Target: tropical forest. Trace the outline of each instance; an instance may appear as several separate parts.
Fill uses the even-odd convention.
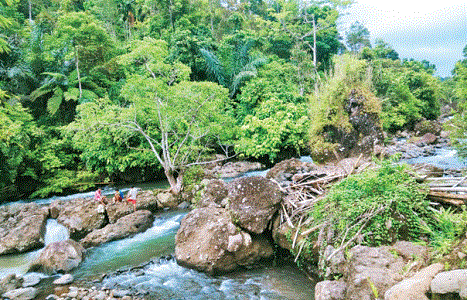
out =
[[[339,26],[343,11],[355,3],[345,0],[0,0],[0,255],[0,299],[413,299],[467,299],[467,172],[467,142],[467,43],[450,76],[441,78],[432,62],[403,57],[384,39],[371,40],[371,32],[356,20],[343,32]]]

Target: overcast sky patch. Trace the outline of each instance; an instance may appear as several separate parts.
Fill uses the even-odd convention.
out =
[[[370,30],[372,45],[378,39],[382,39],[393,47],[399,54],[401,58],[427,60],[436,65],[437,70],[436,75],[443,77],[450,76],[456,62],[462,58],[462,51],[467,43],[467,11],[465,2],[457,0],[444,0],[443,2],[431,3],[427,1],[410,1],[394,0],[389,3],[385,1],[378,2],[367,0],[360,0],[345,11],[339,22],[339,29],[343,37],[353,22],[358,21]]]

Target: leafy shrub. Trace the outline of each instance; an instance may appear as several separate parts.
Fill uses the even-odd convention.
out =
[[[397,240],[417,240],[427,230],[423,230],[420,224],[431,225],[433,213],[429,208],[429,203],[425,198],[427,191],[426,187],[417,183],[409,174],[405,165],[395,164],[385,160],[378,169],[372,169],[360,174],[349,176],[331,188],[328,195],[317,204],[311,214],[314,223],[309,227],[321,225],[334,231],[333,243],[337,246],[345,245],[349,247],[360,242],[364,245],[375,246],[392,243]],[[319,233],[315,232],[315,237]]]
[[[354,128],[350,121],[350,115],[346,108],[349,104],[349,98],[352,93],[357,94],[358,97],[364,100],[362,104],[362,113],[378,116],[381,110],[381,104],[372,91],[372,77],[371,70],[366,62],[349,55],[343,55],[334,58],[334,74],[311,96],[310,103],[310,120],[312,120],[309,131],[309,144],[317,159],[322,153],[335,151],[339,146],[337,139],[344,140],[345,135],[350,133]]]

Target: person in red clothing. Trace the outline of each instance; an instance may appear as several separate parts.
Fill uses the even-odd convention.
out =
[[[136,209],[136,204],[137,190],[133,185],[128,192],[127,197],[127,201],[132,203],[133,204],[134,212]]]

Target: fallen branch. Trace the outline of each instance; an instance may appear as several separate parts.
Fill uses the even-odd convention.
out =
[[[427,196],[428,199],[434,201],[441,203],[448,204],[456,206],[460,206],[466,204],[467,202],[467,194],[455,194],[436,191],[430,191]]]

